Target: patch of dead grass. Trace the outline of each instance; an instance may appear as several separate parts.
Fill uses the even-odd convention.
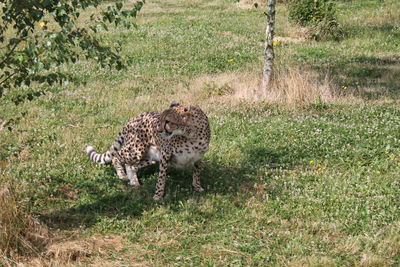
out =
[[[256,71],[239,73],[225,73],[214,75],[203,75],[194,80],[190,85],[186,97],[182,95],[179,97],[186,102],[198,102],[201,100],[211,102],[220,101],[227,102],[247,100],[258,102],[262,101],[273,104],[280,104],[290,106],[303,106],[319,102],[326,103],[338,101],[340,97],[336,94],[328,75],[322,81],[318,77],[316,73],[295,68],[287,70],[280,70],[276,71],[270,89],[263,93],[260,86],[262,86],[261,73]]]
[[[326,103],[333,102],[338,98],[327,75],[323,80],[320,80],[317,74],[310,71],[295,68],[286,70],[277,70],[271,84],[271,88],[264,92],[265,98],[274,103],[286,104],[290,106],[300,106],[307,105],[319,102]]]
[[[123,237],[115,235],[107,236],[95,235],[88,238],[84,238],[73,240],[63,240],[59,237],[58,240],[54,240],[40,256],[33,258],[28,258],[24,261],[20,261],[18,265],[23,266],[65,266],[74,265],[107,266],[122,266],[129,262],[129,266],[149,266],[143,259],[144,251],[138,246],[127,244]],[[118,258],[113,257],[113,253],[118,253]]]
[[[50,245],[46,252],[46,257],[56,261],[69,264],[73,262],[78,262],[90,257],[95,251],[95,243],[88,240],[79,240],[77,241],[72,241],[60,242]]]
[[[229,72],[226,73],[202,75],[192,80],[188,85],[180,84],[176,85],[172,94],[145,95],[137,97],[131,100],[147,110],[158,110],[160,106],[168,106],[170,102],[175,101],[183,104],[200,105],[206,112],[223,107],[229,108],[243,102],[260,103],[267,103],[292,108],[306,106],[312,104],[321,104],[343,102],[363,102],[363,100],[350,93],[340,94],[327,74],[322,80],[318,74],[309,70],[303,70],[299,68],[293,68],[286,70],[277,70],[274,75],[270,88],[267,92],[262,92],[262,76],[261,71]]]
[[[16,189],[10,184],[5,183],[0,185],[0,265],[13,265],[17,260],[23,256],[31,255],[40,253],[41,249],[49,242],[51,236],[47,227],[40,223],[38,219],[34,217],[26,210],[26,206],[24,201],[20,199],[16,193]]]

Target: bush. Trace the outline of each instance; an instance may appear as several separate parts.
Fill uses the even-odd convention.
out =
[[[317,41],[322,40],[333,40],[338,41],[342,39],[344,35],[344,33],[341,27],[337,21],[335,20],[330,20],[326,19],[313,26],[309,27],[309,37]]]
[[[335,8],[334,3],[328,0],[289,0],[289,15],[291,19],[302,26],[315,25],[325,20],[335,20]]]
[[[324,39],[329,39],[329,38],[337,40],[341,38],[342,32],[336,16],[336,4],[329,0],[290,0],[288,10],[289,8],[289,13],[290,19],[299,25],[309,27],[309,36],[313,39],[317,40]]]

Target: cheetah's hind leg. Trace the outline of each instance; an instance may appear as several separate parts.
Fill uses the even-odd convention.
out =
[[[140,185],[139,181],[138,180],[137,173],[138,167],[130,165],[127,165],[126,168],[127,177],[129,181],[129,184],[135,187],[139,187]]]
[[[142,160],[136,165],[127,165],[126,168],[127,177],[129,180],[129,184],[136,187],[140,186],[140,184],[137,176],[137,172],[139,168],[145,167],[149,165],[155,164],[155,161],[147,160]]]
[[[117,157],[115,157],[112,159],[112,163],[116,171],[118,177],[123,180],[128,179],[128,178],[125,172],[125,168],[124,167],[120,161]]]

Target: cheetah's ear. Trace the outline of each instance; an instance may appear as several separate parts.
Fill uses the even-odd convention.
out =
[[[175,101],[174,101],[170,104],[170,108],[176,107],[181,105]]]
[[[182,115],[182,116],[183,121],[185,124],[190,122],[192,117],[191,111],[191,107],[187,108],[189,107],[185,107],[183,111],[185,112]]]
[[[192,111],[192,106],[188,106],[190,107],[186,107],[185,106],[184,111],[186,114],[190,114]]]

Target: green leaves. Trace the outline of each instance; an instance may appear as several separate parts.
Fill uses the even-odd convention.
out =
[[[336,10],[336,6],[334,2],[330,0],[289,0],[289,15],[291,20],[303,26],[308,26],[310,29],[309,34],[312,39],[319,40],[324,38],[327,39],[331,38],[332,39],[337,40],[341,38],[343,33],[337,20]]]
[[[98,34],[99,29],[108,31],[110,24],[130,28],[133,24],[130,18],[134,18],[143,5],[144,1],[136,2],[131,9],[124,10],[123,1],[119,1],[108,6],[103,5],[101,0],[29,0],[25,1],[13,0],[0,0],[3,12],[1,19],[3,23],[0,28],[0,97],[6,92],[21,86],[31,86],[41,84],[51,85],[55,83],[63,83],[73,75],[61,72],[62,65],[77,62],[80,58],[93,59],[102,67],[114,68],[119,70],[125,67],[125,60],[119,56],[120,46],[114,47],[103,44]],[[89,17],[89,22],[80,21],[81,12],[90,8],[99,9]]]

